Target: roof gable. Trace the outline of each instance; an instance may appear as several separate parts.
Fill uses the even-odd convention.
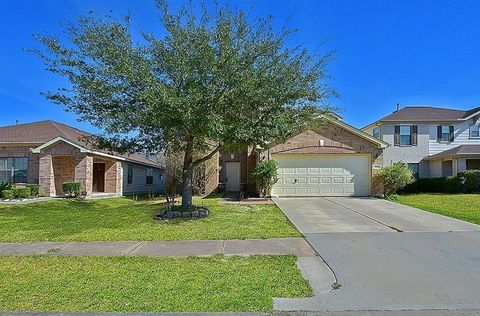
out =
[[[0,144],[34,144],[38,145],[33,152],[40,152],[40,150],[62,141],[80,149],[81,151],[122,160],[138,163],[155,167],[161,167],[158,163],[139,154],[125,154],[113,153],[96,149],[88,141],[88,137],[94,137],[94,135],[70,126],[51,120],[35,122],[10,126],[0,127]]]

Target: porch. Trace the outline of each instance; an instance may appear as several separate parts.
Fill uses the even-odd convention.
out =
[[[429,173],[431,178],[440,177],[457,176],[461,172],[468,170],[480,169],[480,145],[461,145],[451,149],[441,152],[429,157],[425,160],[429,162]]]
[[[62,188],[62,184],[66,182],[79,182],[81,185],[81,193],[90,196],[99,196],[102,194],[108,194],[113,196],[122,194],[122,169],[121,162],[115,160],[88,154],[82,153],[76,148],[67,144],[61,144],[44,150],[39,159],[39,182],[41,190],[48,196],[61,196],[65,195]]]

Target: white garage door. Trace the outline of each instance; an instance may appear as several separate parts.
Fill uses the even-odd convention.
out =
[[[368,156],[352,155],[353,156],[337,155],[272,155],[272,158],[278,162],[278,174],[279,180],[274,186],[272,192],[272,196],[365,196],[369,195],[369,169]]]

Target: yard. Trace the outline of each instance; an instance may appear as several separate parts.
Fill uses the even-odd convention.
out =
[[[398,196],[397,201],[403,204],[425,210],[431,212],[478,224],[480,224],[480,195],[476,194],[411,194],[409,195],[402,195]]]
[[[307,297],[312,295],[312,291],[297,269],[294,256],[270,256],[230,257],[218,256],[207,258],[193,257],[189,258],[121,257],[74,257],[45,255],[28,257],[0,256],[0,311],[33,311],[92,312],[97,311],[124,312],[143,311],[147,312],[174,311],[271,311],[273,297]]]
[[[0,206],[0,242],[55,241],[101,241],[138,240],[184,240],[207,239],[239,239],[289,237],[301,236],[281,211],[274,205],[254,205],[220,204],[218,198],[196,198],[194,202],[209,208],[211,214],[206,218],[193,220],[187,219],[180,219],[165,221],[157,221],[152,218],[164,207],[161,200],[144,200],[135,202],[128,198],[116,198],[112,199],[90,200],[83,202],[62,199],[42,202],[26,205],[6,205]]]

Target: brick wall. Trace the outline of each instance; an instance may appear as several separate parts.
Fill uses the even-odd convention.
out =
[[[123,174],[121,162],[117,161],[105,161],[105,192],[110,193],[115,193],[121,195],[122,193],[121,189],[122,185],[122,178]]]
[[[56,195],[64,195],[62,184],[66,182],[75,182],[75,161],[74,156],[53,156],[53,172],[55,188]]]

